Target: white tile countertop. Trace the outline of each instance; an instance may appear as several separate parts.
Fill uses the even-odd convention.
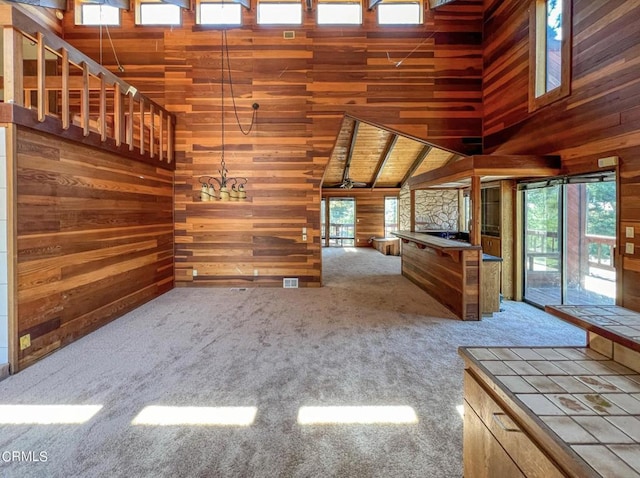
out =
[[[510,408],[529,431],[538,435],[538,441],[547,442],[551,440],[553,450],[563,456],[554,458],[563,463],[583,460],[594,472],[592,476],[640,478],[640,374],[588,348],[564,347],[549,348],[527,347],[460,347],[459,352],[469,369]]]

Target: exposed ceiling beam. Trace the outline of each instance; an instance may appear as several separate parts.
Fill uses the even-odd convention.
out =
[[[422,163],[433,147],[429,146],[424,146],[417,156],[413,163],[401,181],[400,186],[404,185],[406,182],[415,172]]]
[[[451,153],[450,157],[446,160],[444,164],[447,165],[452,163],[458,160],[459,158],[459,156],[457,154],[453,153]]]
[[[373,181],[371,185],[371,189],[375,188],[377,182],[382,172],[384,167],[388,160],[398,139],[398,135],[392,133],[380,158],[376,167],[373,177]]]
[[[349,146],[346,154],[345,165],[343,172],[342,179],[343,184],[348,178],[349,169],[357,137],[357,134],[359,126],[359,121],[354,121],[354,123],[349,142]]]

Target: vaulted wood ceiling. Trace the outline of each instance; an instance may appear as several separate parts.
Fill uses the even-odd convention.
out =
[[[387,130],[383,127],[365,122],[349,116],[345,116],[330,159],[325,171],[322,185],[323,189],[342,188],[398,188],[411,177],[421,174],[462,158],[466,156]]]

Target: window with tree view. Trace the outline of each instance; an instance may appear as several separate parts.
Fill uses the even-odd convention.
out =
[[[335,246],[342,247],[355,245],[355,198],[329,198],[329,246]]]
[[[398,230],[398,197],[385,197],[385,237],[394,237],[391,233]]]
[[[569,91],[570,73],[570,55],[571,13],[569,0],[534,0],[536,8],[532,9],[531,26],[531,61],[530,110],[538,108],[567,95]]]

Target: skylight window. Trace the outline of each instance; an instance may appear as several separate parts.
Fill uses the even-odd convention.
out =
[[[280,3],[270,2],[260,2],[258,5],[258,24],[264,25],[273,24],[293,24],[300,25],[302,22],[302,4],[299,2],[284,2]]]
[[[417,2],[410,2],[404,3],[396,2],[384,3],[384,2],[377,5],[378,19],[378,24],[383,25],[406,25],[421,24],[421,5]]]
[[[141,2],[139,5],[139,14],[137,20],[137,24],[146,25],[181,25],[181,16],[180,7],[176,5],[156,2]]]
[[[120,26],[120,10],[114,6],[91,4],[81,4],[79,9],[80,13],[80,18],[76,20],[77,24],[92,26],[105,25],[116,26]]]
[[[238,3],[226,3],[221,2],[211,3],[205,3],[203,2],[199,4],[199,23],[207,25],[241,25],[242,21],[242,6]]]
[[[317,21],[319,25],[336,24],[362,24],[362,8],[360,3],[352,2],[322,2],[317,4]]]

